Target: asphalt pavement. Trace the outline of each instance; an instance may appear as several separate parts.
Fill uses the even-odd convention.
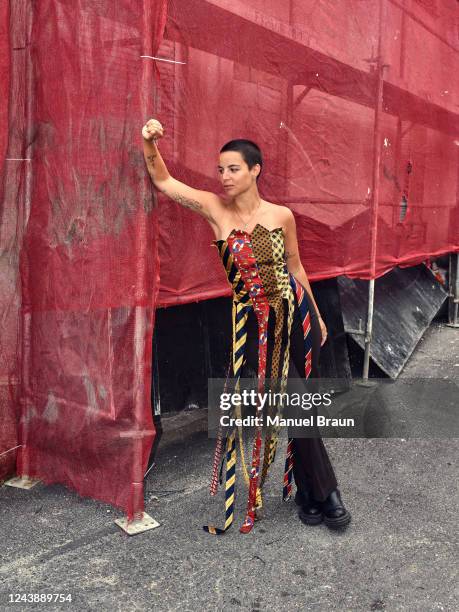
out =
[[[213,499],[209,494],[209,481],[214,445],[205,428],[194,426],[164,440],[146,484],[146,510],[161,526],[138,536],[128,536],[112,522],[122,514],[109,505],[83,498],[61,486],[38,485],[29,491],[0,487],[1,550],[0,555],[0,610],[78,610],[283,611],[417,611],[458,611],[457,540],[457,437],[432,438],[427,431],[423,437],[394,439],[330,438],[324,440],[338,477],[342,498],[352,515],[352,523],[342,532],[331,531],[325,525],[305,526],[298,519],[295,503],[282,501],[283,443],[265,488],[262,517],[248,536],[240,533],[247,495],[240,472],[237,476],[236,518],[233,527],[221,538],[204,533],[202,525],[208,522],[222,524],[224,520],[223,492]],[[459,376],[458,331],[436,321],[426,332],[400,378],[427,378],[457,381]],[[71,595],[72,600],[58,603],[13,603],[10,594],[31,594],[36,593]]]

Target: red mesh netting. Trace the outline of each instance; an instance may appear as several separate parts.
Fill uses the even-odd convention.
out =
[[[17,446],[16,415],[16,397],[9,397],[9,374],[17,377],[20,361],[17,357],[18,312],[20,301],[20,293],[15,285],[17,274],[17,250],[19,246],[16,234],[16,211],[15,200],[9,208],[0,199],[0,319],[1,323],[0,342],[0,481],[14,470],[16,453],[13,449]],[[4,170],[8,137],[8,99],[10,64],[9,23],[8,3],[4,2],[0,4],[0,154]],[[11,385],[12,391],[17,386],[17,378],[16,385]]]
[[[42,0],[38,2],[0,3],[0,149],[3,157],[1,181],[1,388],[0,478],[13,471],[19,443],[18,472],[69,485],[81,493],[112,502],[131,514],[143,508],[142,477],[153,436],[150,400],[151,340],[155,304],[166,305],[228,294],[228,285],[215,249],[211,249],[212,231],[202,218],[162,198],[157,210],[143,159],[140,130],[146,119],[155,115],[167,129],[160,147],[173,176],[196,187],[219,191],[216,168],[219,148],[229,139],[243,137],[257,141],[265,155],[259,190],[265,199],[290,206],[296,215],[302,261],[311,280],[344,274],[365,279],[378,277],[397,265],[413,265],[429,257],[459,250],[458,180],[459,123],[458,12],[456,0],[367,0],[363,2],[248,0],[143,0]],[[161,288],[158,283],[157,249],[161,259]],[[157,56],[168,61],[152,60],[141,55]]]
[[[367,279],[382,275],[397,265],[413,265],[431,256],[459,249],[458,179],[459,95],[458,29],[459,12],[456,0],[417,0],[410,3],[411,10],[402,10],[403,2],[370,0],[364,2],[247,0],[169,0],[165,36],[158,55],[185,64],[158,63],[161,74],[161,102],[158,117],[166,129],[159,146],[175,177],[195,187],[221,192],[216,169],[219,150],[226,141],[239,137],[255,140],[264,152],[264,166],[259,184],[262,198],[290,206],[296,217],[302,261],[310,279],[316,280],[343,275]],[[224,272],[215,249],[208,248],[214,234],[205,220],[173,203],[161,201],[160,214],[161,285],[159,303],[165,305],[227,294]],[[375,232],[377,227],[372,256],[370,233]],[[381,94],[378,90],[378,72],[382,72]],[[378,49],[384,69],[377,67]],[[207,261],[203,275],[203,256]],[[375,112],[380,98],[380,113]]]
[[[2,10],[3,43],[10,49],[8,122],[2,115],[3,126],[7,126],[7,146],[2,176],[2,242],[3,246],[2,313],[7,332],[2,338],[2,376],[9,380],[17,415],[20,448],[17,457],[17,473],[69,485],[82,494],[110,502],[126,510],[130,516],[143,509],[143,477],[154,435],[151,408],[151,354],[154,307],[158,286],[157,238],[158,224],[151,183],[145,171],[140,129],[154,109],[155,79],[152,60],[141,59],[141,55],[155,55],[164,27],[165,12],[158,3],[44,0],[38,3],[10,3],[10,12]],[[2,449],[15,446],[12,404],[7,405],[7,427],[2,434]],[[12,452],[4,456],[3,473],[10,469]]]

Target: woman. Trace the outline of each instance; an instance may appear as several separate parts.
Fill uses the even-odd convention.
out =
[[[289,208],[268,202],[260,198],[257,183],[262,167],[262,156],[257,144],[247,140],[232,140],[220,150],[218,170],[223,188],[228,197],[224,199],[213,193],[194,189],[171,177],[159,152],[157,142],[165,133],[159,121],[151,118],[142,129],[145,161],[154,185],[163,193],[183,206],[197,212],[209,222],[215,234],[215,242],[233,290],[233,331],[232,374],[237,379],[242,378],[249,368],[258,373],[258,389],[262,391],[266,376],[285,382],[288,377],[319,377],[319,349],[327,339],[327,330],[319,312],[299,256],[294,216]],[[344,527],[352,520],[341,499],[335,475],[318,430],[316,437],[289,439],[284,480],[284,499],[289,499],[292,470],[297,488],[295,500],[300,507],[299,517],[304,524],[313,525],[323,521],[331,528]],[[261,484],[259,480],[261,432],[257,427],[252,457],[252,468],[248,479],[249,493],[246,516],[241,532],[248,533],[252,528],[261,499],[260,490],[275,453],[277,440],[275,431],[265,441]],[[204,527],[211,534],[223,534],[232,523],[234,511],[235,435],[234,431],[226,439],[226,519],[224,528]],[[223,448],[219,441],[214,462],[212,493],[216,492],[218,467]]]

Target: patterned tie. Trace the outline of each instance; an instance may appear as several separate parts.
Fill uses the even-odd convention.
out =
[[[310,333],[311,329],[311,322],[308,304],[302,285],[290,274],[290,282],[297,299],[302,324],[305,348],[305,378],[309,378],[312,368],[312,338]],[[292,473],[294,460],[293,445],[293,438],[288,438],[284,475],[283,500],[287,501],[291,498],[292,478]]]
[[[293,294],[290,290],[287,295],[288,303],[287,326],[287,342],[284,353],[282,366],[280,390],[283,394],[286,390],[287,386],[290,355],[290,336],[293,320],[295,304],[295,299]],[[269,468],[274,461],[276,453],[280,430],[280,426],[274,426],[271,434],[265,443],[265,454],[260,486],[264,486],[263,485],[268,473]],[[285,500],[285,482],[291,483],[291,474],[293,463],[293,444],[287,444],[287,457],[284,472],[284,490],[283,497]],[[277,414],[280,418],[282,414],[282,406],[279,406]],[[277,376],[277,372],[273,366],[272,370]],[[291,490],[291,484],[289,490]]]
[[[205,531],[213,535],[223,535],[231,525],[234,518],[234,499],[235,477],[236,455],[235,430],[233,430],[227,439],[226,470],[225,499],[226,516],[225,517],[225,524],[223,529],[209,525],[202,527]]]
[[[210,493],[211,497],[217,494],[219,480],[221,481],[221,473],[223,466],[222,456],[223,454],[223,443],[222,426],[220,422],[218,429],[216,444],[214,454],[212,474],[211,478]],[[228,386],[228,382],[231,370],[232,354],[228,367],[223,392],[226,393]],[[221,463],[221,469],[219,468]]]
[[[233,429],[227,439],[226,467],[225,490],[225,524],[223,529],[210,525],[202,526],[205,531],[214,535],[223,535],[231,525],[234,519],[234,505],[235,497],[234,493],[235,485],[236,453],[236,428]],[[236,380],[235,393],[240,389],[239,383],[244,357],[247,334],[246,327],[248,312],[251,306],[241,302],[233,302],[232,317],[233,315],[233,354],[232,356],[234,376]],[[236,409],[235,416],[239,416],[240,412]]]

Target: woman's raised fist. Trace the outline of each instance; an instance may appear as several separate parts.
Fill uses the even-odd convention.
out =
[[[163,136],[164,132],[163,128],[161,124],[158,120],[154,119],[149,119],[142,129],[142,135],[144,139],[149,141],[153,140],[157,140]]]

